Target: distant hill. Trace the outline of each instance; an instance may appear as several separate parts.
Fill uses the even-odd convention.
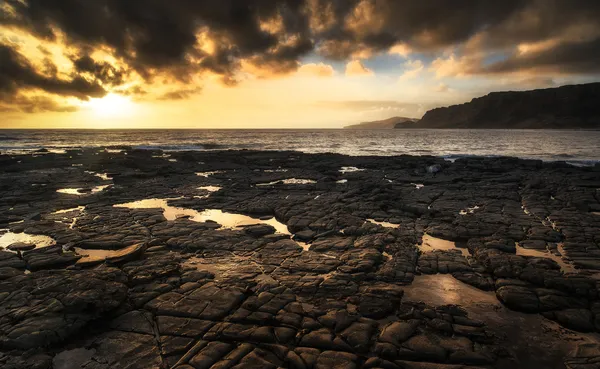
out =
[[[396,128],[396,125],[401,124],[414,122],[418,120],[414,118],[400,117],[393,117],[383,120],[374,121],[368,122],[364,122],[357,124],[346,126],[343,128],[348,129],[392,129]]]
[[[467,103],[429,110],[418,122],[396,126],[396,128],[462,128],[495,129],[564,129],[572,128],[583,129],[600,129],[600,83],[589,83],[591,84],[570,85],[554,88],[520,91],[494,92],[482,97],[476,98]]]

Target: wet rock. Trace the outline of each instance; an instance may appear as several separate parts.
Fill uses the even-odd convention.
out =
[[[84,272],[74,271],[42,271],[9,279],[0,283],[0,293],[5,292],[11,293],[3,299],[0,305],[0,347],[26,349],[44,346],[60,342],[80,330],[89,322],[118,307],[125,301],[127,289],[123,284],[114,281],[120,273],[114,269],[100,272],[88,271]]]
[[[8,246],[7,249],[13,251],[19,251],[19,252],[32,250],[36,248],[36,245],[32,243],[18,242],[17,243],[13,243]]]

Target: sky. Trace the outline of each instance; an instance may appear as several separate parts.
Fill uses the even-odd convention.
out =
[[[493,91],[534,89],[600,81],[600,0],[417,0],[0,0],[0,128],[337,128],[351,124],[400,116],[419,118],[429,109],[465,102]]]

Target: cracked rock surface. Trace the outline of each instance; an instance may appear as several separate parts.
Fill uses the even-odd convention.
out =
[[[339,155],[248,151],[164,152],[123,148],[120,152],[95,149],[68,150],[65,154],[43,153],[0,157],[0,368],[80,369],[325,368],[459,369],[490,368],[553,368],[586,369],[600,368],[600,168],[508,158],[466,158],[450,162],[434,157],[352,157]],[[57,192],[65,188],[88,189],[106,186],[97,191]],[[341,167],[357,167],[365,170],[340,172]],[[426,169],[434,165],[440,169],[432,174]]]

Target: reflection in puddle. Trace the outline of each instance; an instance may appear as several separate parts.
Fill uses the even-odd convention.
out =
[[[476,210],[480,208],[479,206],[476,206],[472,207],[468,207],[465,209],[460,210],[459,213],[461,215],[473,214]]]
[[[396,224],[388,222],[380,222],[373,219],[367,219],[368,222],[382,226],[388,228],[398,228],[400,224]]]
[[[215,174],[224,173],[224,171],[208,171],[206,172],[197,172],[196,175],[199,176],[207,178],[208,177]]]
[[[79,215],[85,210],[85,206],[77,206],[79,207],[60,210],[57,211],[50,214],[65,214],[77,212]],[[78,218],[74,216],[73,216],[70,223],[69,224],[69,228],[72,229],[75,227]],[[68,217],[63,217],[64,220],[68,220],[70,218]]]
[[[505,368],[515,368],[514,363],[519,362],[518,368],[550,368],[561,367],[565,356],[572,352],[582,342],[598,342],[597,335],[577,333],[561,327],[555,322],[549,320],[538,314],[529,314],[513,311],[507,308],[498,301],[493,292],[485,292],[457,280],[449,274],[417,275],[412,284],[403,287],[404,292],[403,301],[422,302],[431,306],[457,305],[466,310],[469,318],[481,321],[486,324],[486,328],[492,334],[500,337],[504,337],[509,349],[514,355],[514,359],[506,362],[498,367]]]
[[[418,248],[423,252],[430,252],[436,250],[446,250],[444,251],[453,250],[459,250],[464,257],[470,256],[469,250],[465,248],[458,248],[454,242],[434,237],[427,234],[424,234],[422,238],[422,243]]]
[[[136,253],[142,250],[144,246],[143,244],[135,244],[119,250],[86,249],[78,248],[73,248],[77,255],[83,256],[79,261],[78,259],[77,264],[90,264],[99,263],[116,259],[124,257],[128,255]]]
[[[8,232],[0,236],[0,248],[6,249],[10,245],[18,242],[35,244],[37,248],[47,247],[55,244],[57,242],[49,236],[41,235],[32,235],[24,233],[16,233]]]
[[[109,177],[107,173],[98,173],[91,171],[85,171],[86,173],[91,174],[104,180],[112,180],[112,177]]]
[[[84,210],[85,208],[85,206],[77,206],[79,207],[65,209],[56,211],[51,214],[61,214],[68,213],[76,211],[80,212]]]
[[[517,243],[516,244],[516,255],[522,256],[526,256],[544,258],[550,259],[556,262],[560,266],[562,273],[578,273],[578,271],[573,264],[567,262],[560,256],[554,254],[547,249],[543,251],[541,250],[524,248]],[[562,246],[560,244],[558,247],[559,251],[561,251]]]
[[[68,188],[58,189],[57,192],[59,193],[79,196],[86,195],[92,193],[97,193],[102,191],[111,186],[112,185],[99,185],[101,186],[96,186],[88,189],[82,188]]]
[[[426,275],[416,276],[412,284],[403,288],[405,292],[404,298],[410,301],[422,301],[428,304],[439,306],[451,304],[466,307],[470,305],[482,303],[501,306],[493,292],[486,292],[459,281],[449,274],[435,274],[433,275]]]
[[[338,171],[341,173],[348,173],[362,171],[366,170],[366,169],[354,167],[350,167],[344,166]]]
[[[309,179],[305,179],[289,178],[291,179],[278,180],[266,183],[259,183],[255,185],[258,186],[269,186],[279,184],[290,185],[309,184],[313,184],[318,183],[314,180]]]
[[[285,224],[278,222],[274,217],[267,220],[263,220],[240,214],[231,213],[227,213],[217,209],[207,209],[201,212],[191,209],[181,208],[167,205],[167,201],[172,199],[147,199],[129,203],[113,205],[116,207],[121,207],[135,209],[146,209],[159,208],[163,210],[163,216],[170,221],[187,216],[191,221],[200,222],[213,221],[219,224],[224,228],[236,228],[242,226],[258,224],[267,224],[273,226],[278,233],[290,234]]]
[[[61,154],[66,154],[66,150],[62,149],[47,149],[48,151],[48,153]]]
[[[220,190],[222,188],[218,186],[201,186],[196,189],[203,190],[210,192],[216,192]]]

